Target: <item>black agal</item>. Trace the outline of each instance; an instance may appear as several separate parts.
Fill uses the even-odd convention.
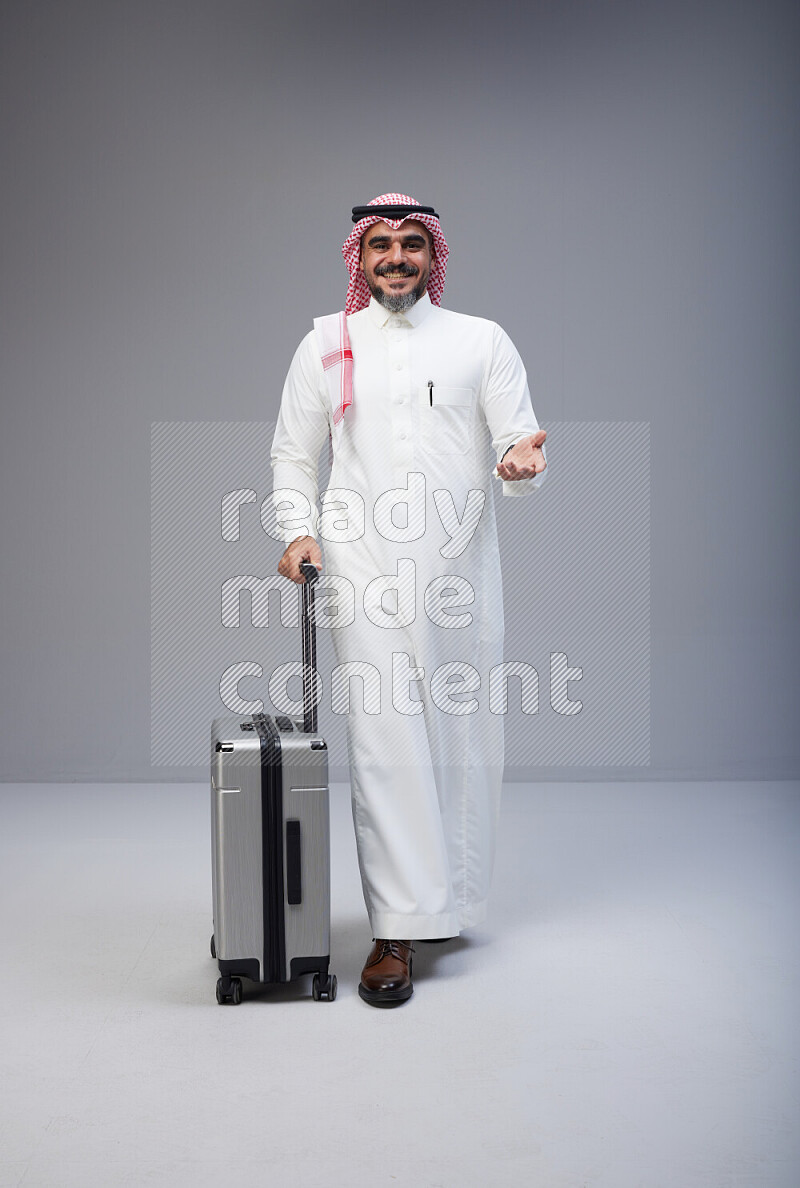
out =
[[[352,209],[352,220],[355,224],[365,217],[378,216],[382,218],[386,217],[394,219],[400,219],[410,216],[423,214],[438,218],[438,214],[432,206],[398,205],[383,205],[357,206]]]

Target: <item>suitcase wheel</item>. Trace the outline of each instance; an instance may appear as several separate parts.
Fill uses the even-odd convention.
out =
[[[242,1000],[242,984],[241,979],[234,977],[228,980],[228,987],[225,986],[225,979],[219,978],[216,985],[216,997],[218,1004],[223,1005],[227,1003],[234,1005],[239,1005]]]
[[[325,982],[323,983],[318,972],[313,975],[312,988],[312,996],[315,1001],[320,1001],[324,995],[328,1002],[334,1001],[336,997],[337,987],[337,979],[335,975],[328,975]]]
[[[215,940],[215,936],[212,934],[210,942],[210,953],[212,958],[216,959],[217,955],[216,950]]]

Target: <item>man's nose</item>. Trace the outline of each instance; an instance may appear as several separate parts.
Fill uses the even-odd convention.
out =
[[[390,252],[390,258],[393,263],[402,263],[404,256],[404,251],[403,246],[399,241],[392,244]]]

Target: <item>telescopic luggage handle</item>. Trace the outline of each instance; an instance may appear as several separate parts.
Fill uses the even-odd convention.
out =
[[[314,604],[314,583],[318,580],[319,574],[315,565],[305,560],[299,565],[305,580],[301,585],[302,605],[301,625],[302,633],[302,675],[304,732],[313,734],[317,729],[317,709],[314,697],[314,678],[316,671],[316,648],[315,625],[313,620]]]

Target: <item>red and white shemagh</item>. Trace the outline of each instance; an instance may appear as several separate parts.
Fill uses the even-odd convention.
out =
[[[333,412],[333,423],[338,424],[341,420],[345,411],[352,403],[353,356],[346,323],[346,314],[342,312],[315,320],[315,327],[322,360],[323,370],[330,373],[326,376]]]
[[[440,306],[444,287],[449,250],[438,218],[427,214],[409,214],[403,218],[395,219],[380,215],[363,217],[355,226],[342,247],[342,254],[350,275],[345,310],[348,315],[366,307],[369,303],[371,294],[365,277],[359,266],[361,239],[368,226],[383,221],[396,231],[407,218],[422,223],[430,232],[433,238],[436,260],[428,281],[427,292],[433,304]],[[383,206],[398,205],[421,206],[419,202],[408,195],[388,192],[369,201],[368,206]]]
[[[334,424],[338,424],[352,403],[353,356],[347,328],[347,316],[364,308],[369,304],[371,293],[364,274],[359,267],[361,239],[368,226],[383,221],[396,230],[407,219],[413,219],[425,225],[432,235],[435,252],[435,265],[432,269],[427,286],[427,292],[433,304],[440,306],[444,287],[449,250],[437,217],[422,213],[418,215],[411,214],[398,219],[377,215],[364,217],[357,222],[341,250],[350,275],[345,312],[315,320],[315,326],[332,406]],[[373,199],[368,205],[373,206],[405,205],[420,206],[419,202],[406,194],[386,193]]]

